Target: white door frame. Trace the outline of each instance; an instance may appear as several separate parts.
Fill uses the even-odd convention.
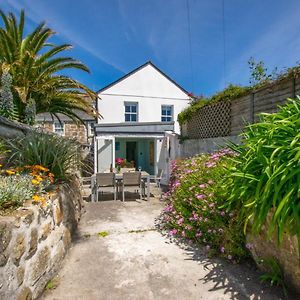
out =
[[[103,136],[99,135],[101,136],[96,136],[94,139],[94,172],[97,173],[98,171],[98,140],[112,140],[112,165],[114,169],[115,167],[115,136],[101,135]]]

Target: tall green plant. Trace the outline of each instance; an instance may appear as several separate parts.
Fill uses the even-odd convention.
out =
[[[86,72],[90,72],[85,65],[71,57],[60,56],[72,46],[66,44],[60,45],[55,45],[49,41],[55,33],[43,23],[37,26],[32,32],[27,35],[24,34],[25,15],[23,10],[18,21],[14,14],[10,13],[7,15],[0,10],[0,16],[3,21],[3,27],[0,27],[0,58],[1,74],[3,69],[8,70],[12,78],[11,88],[14,102],[19,118],[23,122],[27,122],[32,123],[32,101],[35,101],[34,109],[37,114],[47,112],[55,116],[60,113],[68,116],[75,121],[81,121],[76,111],[83,111],[89,114],[94,114],[94,109],[92,103],[96,97],[95,93],[83,84],[66,75],[60,74],[71,69],[78,69]],[[10,96],[5,100],[7,104],[11,103]],[[2,84],[2,91],[5,91],[5,85]]]
[[[62,138],[60,136],[47,134],[36,131],[29,134],[24,137],[11,140],[6,140],[7,147],[10,151],[8,161],[12,165],[18,167],[28,165],[41,165],[49,169],[54,175],[54,179],[57,181],[64,181],[69,179],[74,171],[80,169],[82,163],[81,160],[81,156],[80,145],[73,140]]]
[[[235,167],[231,167],[231,174],[227,181],[227,189],[231,191],[231,195],[228,202],[228,206],[238,210],[241,218],[245,221],[245,229],[250,220],[252,232],[256,233],[260,232],[266,222],[268,215],[270,215],[270,220],[268,230],[269,236],[277,231],[278,242],[282,242],[283,234],[286,231],[293,235],[297,235],[300,243],[300,130],[300,99],[298,96],[295,100],[289,99],[287,104],[279,108],[279,112],[272,114],[268,114],[264,113],[260,115],[260,122],[247,127],[243,136],[242,146],[234,146],[232,147],[241,154],[234,158]]]
[[[12,84],[12,78],[10,74],[7,69],[2,70],[1,80],[0,101],[0,115],[1,115],[10,119],[14,119],[14,110],[13,95],[11,90]]]

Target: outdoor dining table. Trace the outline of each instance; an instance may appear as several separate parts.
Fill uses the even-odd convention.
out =
[[[147,189],[147,199],[149,202],[150,198],[150,174],[145,171],[141,171],[141,179],[146,181]],[[91,177],[91,192],[92,190],[91,196],[91,200],[92,202],[96,202],[96,190],[97,192],[96,183],[96,174],[93,174]],[[123,173],[115,173],[115,177],[118,182],[122,182],[123,178]]]

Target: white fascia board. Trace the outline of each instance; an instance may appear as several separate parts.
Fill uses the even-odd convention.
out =
[[[101,139],[107,139],[114,140],[115,136],[109,135],[101,135],[99,136],[94,137],[98,140]]]

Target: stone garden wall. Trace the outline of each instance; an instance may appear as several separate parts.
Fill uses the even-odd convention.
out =
[[[59,269],[62,261],[67,251],[70,246],[72,237],[74,233],[81,214],[81,203],[82,199],[80,185],[78,178],[75,178],[71,183],[62,185],[52,198],[48,205],[44,207],[37,205],[27,203],[9,216],[0,216],[0,299],[35,299],[40,295],[48,281],[52,278]]]
[[[267,229],[269,227],[269,223],[271,219],[271,215],[269,212],[269,215],[265,226],[264,226],[259,234],[255,234],[247,233],[246,240],[247,238],[247,243],[251,245],[251,249],[250,250],[254,259],[261,270],[265,272],[271,272],[267,265],[262,262],[267,259],[274,258],[278,263],[284,275],[284,279],[285,283],[288,287],[300,292],[300,259],[298,249],[298,241],[296,235],[292,236],[286,233],[283,236],[282,242],[279,247],[277,240],[277,236],[276,232],[271,238],[268,238],[268,234]]]
[[[0,137],[5,138],[14,138],[26,135],[26,134],[32,130],[32,127],[19,123],[8,120],[8,119],[1,116],[0,117]]]

